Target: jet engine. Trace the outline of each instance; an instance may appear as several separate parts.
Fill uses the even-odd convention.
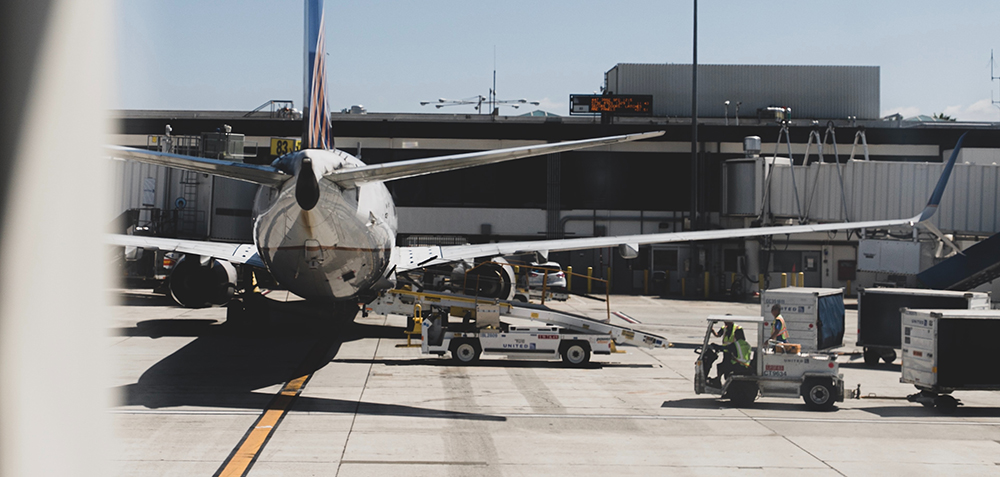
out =
[[[171,295],[178,304],[190,308],[201,308],[210,306],[214,304],[222,305],[227,303],[235,293],[237,278],[235,267],[229,261],[223,261],[191,255],[185,255],[175,265],[169,279],[169,287]]]
[[[474,296],[507,300],[513,298],[515,289],[513,268],[502,258],[495,258],[490,262],[480,263],[465,272],[461,288],[463,294]]]

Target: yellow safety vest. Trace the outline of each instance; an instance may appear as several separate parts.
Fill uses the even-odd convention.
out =
[[[723,346],[726,346],[735,342],[735,333],[736,329],[742,329],[741,326],[734,324],[732,328],[728,328],[724,330],[722,341]],[[725,331],[728,329],[728,332]]]
[[[783,343],[787,342],[789,337],[787,327],[782,316],[780,314],[775,318],[773,326],[776,330],[780,327],[781,332],[776,336],[775,340]]]
[[[745,367],[749,367],[751,358],[751,352],[752,348],[748,342],[744,340],[739,340],[735,342],[736,352],[731,361],[734,364],[740,364]]]

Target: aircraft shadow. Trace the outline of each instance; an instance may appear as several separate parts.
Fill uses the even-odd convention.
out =
[[[275,398],[274,394],[258,391],[313,372],[329,364],[345,342],[374,337],[403,338],[403,328],[360,324],[350,320],[318,316],[314,313],[300,313],[302,306],[271,302],[269,322],[256,327],[227,324],[203,319],[151,320],[138,323],[136,327],[116,329],[119,334],[127,336],[170,336],[197,337],[193,341],[146,369],[135,383],[116,388],[120,404],[156,409],[186,406],[232,409],[265,410]],[[411,406],[308,397],[299,397],[293,406],[293,411],[303,411],[478,420],[501,420],[505,418],[482,414],[425,409]]]
[[[123,292],[112,293],[111,302],[113,305],[136,306],[153,306],[162,307],[177,306],[177,304],[169,295],[130,293],[124,290]]]

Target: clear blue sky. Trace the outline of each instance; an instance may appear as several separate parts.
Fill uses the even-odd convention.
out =
[[[350,1],[326,0],[327,44],[331,110],[362,104],[371,112],[434,112],[433,108],[420,106],[418,101],[486,95],[491,85],[495,46],[499,99],[525,98],[542,102],[541,108],[566,116],[569,94],[595,92],[603,83],[603,73],[618,63],[691,63],[692,1],[583,1],[507,0],[503,2],[423,1]],[[900,112],[906,116],[944,112],[963,120],[1000,120],[1000,109],[990,104],[991,94],[1000,101],[999,83],[990,81],[990,49],[1000,49],[1000,1],[857,1],[817,2],[702,0],[699,4],[699,64],[880,65],[882,114]],[[262,1],[120,0],[117,6],[117,108],[249,110],[270,99],[293,99],[300,108],[302,95],[303,1]],[[451,107],[438,112],[472,112],[471,107]]]

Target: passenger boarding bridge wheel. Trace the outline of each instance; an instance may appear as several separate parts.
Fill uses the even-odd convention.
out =
[[[563,348],[561,353],[563,362],[576,366],[582,365],[588,363],[590,358],[590,347],[578,342],[571,342]]]
[[[480,352],[480,348],[478,344],[470,340],[460,340],[458,341],[454,341],[451,347],[451,351],[453,359],[462,364],[468,364],[475,363],[479,358]]]

